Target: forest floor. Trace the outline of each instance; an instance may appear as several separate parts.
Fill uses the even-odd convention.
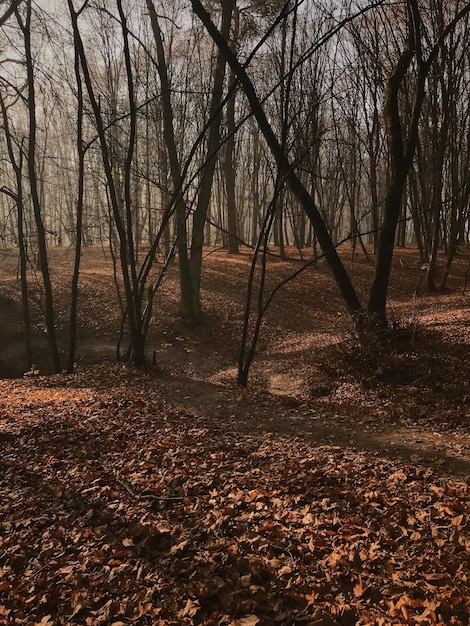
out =
[[[177,278],[172,270],[157,295],[149,347],[157,363],[139,370],[114,361],[120,318],[108,253],[85,249],[82,268],[77,366],[74,374],[49,375],[41,336],[34,337],[39,375],[0,380],[0,624],[28,625],[97,624],[311,625],[470,624],[470,290],[464,290],[468,251],[456,259],[446,292],[426,295],[419,292],[421,270],[415,249],[396,251],[388,309],[395,328],[387,354],[359,346],[327,268],[319,262],[278,291],[265,317],[247,389],[235,384],[250,257],[247,252],[232,258],[222,251],[207,254],[203,278],[204,322],[194,329],[178,318]],[[23,372],[16,255],[4,252],[0,263],[0,371],[10,376]],[[65,350],[72,251],[57,250],[52,261],[58,331]],[[374,265],[347,247],[340,252],[361,296],[366,297]],[[283,261],[274,257],[268,261],[268,290],[300,268],[300,260]],[[37,296],[32,312],[42,306]]]

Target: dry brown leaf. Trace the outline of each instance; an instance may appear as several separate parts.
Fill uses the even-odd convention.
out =
[[[182,617],[192,617],[196,615],[196,614],[200,609],[200,604],[198,600],[193,601],[192,599],[187,599],[185,606],[178,614]]]
[[[260,621],[260,620],[256,615],[252,614],[244,617],[233,620],[230,624],[230,626],[256,626]]]
[[[359,582],[355,585],[353,589],[354,595],[356,597],[362,597],[367,590],[369,590],[367,586],[363,584],[362,578],[363,577],[359,576]]]

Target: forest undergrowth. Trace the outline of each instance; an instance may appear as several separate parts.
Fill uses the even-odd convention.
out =
[[[470,620],[470,363],[470,310],[468,293],[462,293],[467,258],[458,258],[448,293],[414,296],[420,270],[413,249],[396,252],[390,306],[396,332],[386,358],[357,345],[326,268],[318,264],[278,293],[263,323],[261,340],[247,390],[234,383],[249,255],[230,257],[221,251],[206,257],[203,284],[205,319],[200,328],[187,328],[177,316],[177,291],[172,273],[164,283],[155,310],[149,352],[155,352],[156,365],[137,370],[113,361],[118,317],[108,257],[97,250],[84,256],[77,370],[72,374],[45,375],[48,363],[38,364],[39,375],[0,380],[0,494],[0,624],[29,625],[95,624],[268,626],[273,625],[468,624]],[[57,295],[58,327],[65,336],[67,307],[66,290],[70,259],[63,250],[53,265]],[[342,249],[357,286],[365,291],[373,269],[365,259]],[[274,285],[298,266],[298,261],[272,260],[268,265],[268,285]],[[9,304],[3,315],[14,309],[16,279],[11,258],[11,271],[2,273],[1,295]],[[0,358],[10,359],[14,346],[9,343]],[[12,315],[9,328],[20,333]]]

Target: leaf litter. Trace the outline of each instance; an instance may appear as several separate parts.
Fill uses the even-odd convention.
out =
[[[320,264],[279,291],[264,324],[249,391],[233,386],[250,254],[234,258],[217,251],[205,260],[203,287],[206,322],[192,330],[178,320],[177,278],[172,273],[155,305],[151,344],[156,350],[158,368],[138,372],[104,362],[115,354],[114,338],[120,322],[113,292],[112,267],[100,250],[88,249],[82,264],[79,361],[76,375],[30,376],[18,381],[0,381],[0,625],[213,625],[230,626],[392,624],[466,625],[470,623],[470,537],[469,532],[470,420],[470,308],[461,288],[467,262],[463,255],[456,262],[449,293],[410,299],[420,274],[414,250],[397,250],[389,309],[399,332],[388,356],[377,361],[372,353],[357,348],[329,273]],[[59,311],[68,311],[69,264],[52,263]],[[368,286],[374,266],[355,255],[354,279]],[[293,262],[269,261],[270,280],[278,281],[298,266]],[[11,259],[10,278],[9,295],[18,294],[15,257]],[[67,337],[68,315],[58,315],[58,330]],[[22,316],[1,320],[8,333]],[[349,248],[339,251],[351,264]],[[402,329],[411,341],[399,343]]]
[[[117,366],[90,367],[75,375],[0,382],[1,427],[0,624],[26,624],[156,624],[252,625],[299,624],[469,624],[470,615],[470,490],[466,481],[440,477],[428,468],[379,457],[374,453],[336,445],[314,445],[301,435],[239,430],[230,417],[191,412],[163,397],[146,379]]]

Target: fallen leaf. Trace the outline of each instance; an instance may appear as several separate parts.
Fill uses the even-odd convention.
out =
[[[256,615],[252,614],[251,614],[244,617],[233,620],[230,624],[230,626],[256,626],[260,621],[260,620]]]
[[[193,617],[200,609],[200,604],[198,600],[192,601],[194,600],[188,599],[185,606],[178,614],[182,617]]]
[[[51,615],[47,615],[42,618],[40,622],[36,622],[35,621],[34,626],[49,626],[53,624]]]
[[[359,582],[354,586],[353,590],[355,597],[362,597],[367,590],[369,590],[367,586],[363,584],[361,575],[360,577],[359,575]]]
[[[123,546],[126,547],[130,547],[135,545],[133,539],[131,538],[124,538],[122,541]]]

